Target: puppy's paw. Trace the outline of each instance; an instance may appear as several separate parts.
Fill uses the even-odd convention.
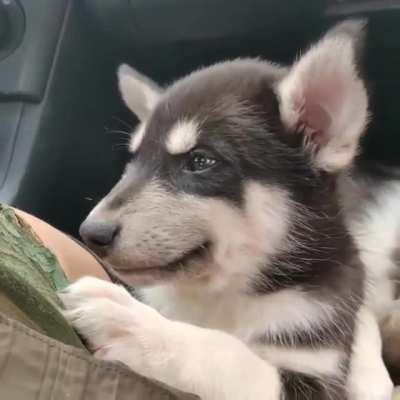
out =
[[[106,298],[118,304],[125,306],[129,306],[133,300],[132,296],[121,286],[93,277],[84,277],[73,284],[63,291],[59,293],[59,296],[67,308],[72,307],[75,303],[79,303],[81,299],[100,298]]]
[[[81,335],[86,338],[96,357],[112,361],[121,362],[140,374],[149,377],[157,377],[157,369],[169,358],[167,334],[170,322],[153,309],[131,297],[124,289],[118,286],[92,278],[85,278],[68,287],[60,296],[65,306],[64,314]]]

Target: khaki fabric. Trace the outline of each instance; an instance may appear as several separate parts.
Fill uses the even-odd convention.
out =
[[[62,343],[41,334],[14,320],[8,318],[0,313],[0,400],[7,400],[148,400],[196,399],[192,396],[175,394],[161,386],[134,374],[124,367],[101,361],[92,357],[85,351]]]

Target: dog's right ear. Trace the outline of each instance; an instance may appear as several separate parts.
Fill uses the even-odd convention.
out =
[[[156,105],[161,95],[161,88],[155,83],[126,64],[123,64],[119,66],[117,74],[118,76],[119,88],[122,98],[129,109],[142,121],[146,120]]]
[[[304,144],[311,151],[316,167],[325,171],[334,172],[348,167],[357,154],[360,138],[364,131],[368,121],[368,98],[366,89],[363,81],[359,75],[357,61],[364,34],[365,21],[346,21],[339,24],[328,32],[320,41],[303,54],[291,68],[286,76],[280,83],[277,90],[280,103],[280,110],[282,119],[286,127],[294,134],[302,135]]]

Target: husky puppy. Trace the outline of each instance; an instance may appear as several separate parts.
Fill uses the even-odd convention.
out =
[[[123,363],[140,374],[206,400],[309,399],[390,399],[391,384],[380,358],[380,339],[375,320],[364,306],[364,270],[356,244],[346,226],[340,204],[338,180],[351,166],[368,119],[367,93],[356,64],[363,27],[361,22],[349,21],[336,26],[288,68],[255,59],[241,59],[201,69],[178,81],[165,90],[125,65],[119,68],[119,86],[125,103],[142,122],[132,137],[130,147],[133,157],[120,181],[90,214],[81,227],[82,238],[110,264],[110,269],[123,281],[140,289],[141,303],[133,298],[121,287],[90,278],[81,279],[61,295],[67,309],[66,315],[91,344],[98,357]]]

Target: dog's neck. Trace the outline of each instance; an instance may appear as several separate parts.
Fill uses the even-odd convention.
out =
[[[261,270],[261,276],[254,283],[254,290],[261,295],[296,286],[300,286],[305,290],[316,287],[321,287],[323,291],[329,288],[334,290],[334,284],[339,280],[335,277],[341,272],[341,266],[351,266],[359,263],[358,252],[344,221],[344,216],[340,211],[337,200],[332,200],[322,208],[316,208],[302,219],[294,222],[289,235],[289,239],[294,246],[276,255],[270,264]]]

